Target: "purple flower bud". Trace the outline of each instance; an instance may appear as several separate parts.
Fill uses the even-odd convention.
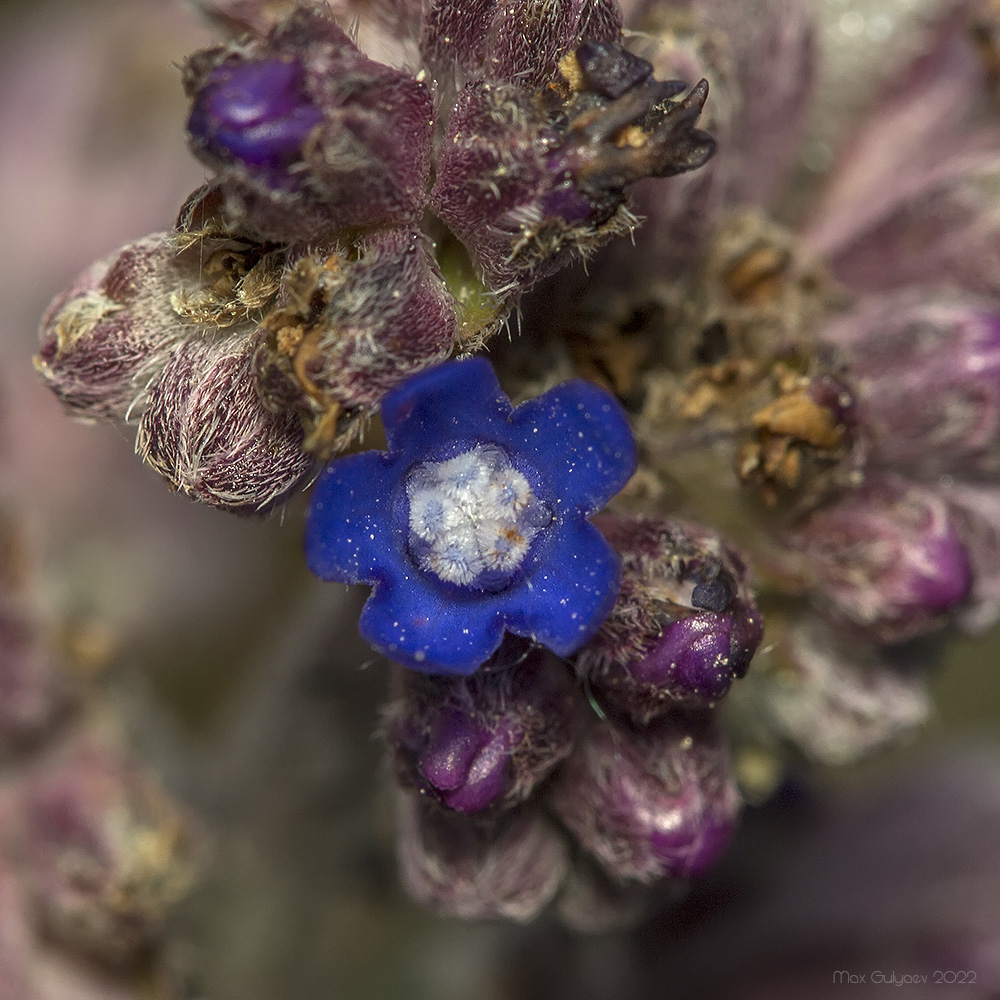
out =
[[[49,307],[41,323],[41,347],[34,361],[37,372],[70,414],[84,418],[118,422],[126,419],[146,380],[165,364],[182,331],[172,310],[150,310],[152,295],[143,296],[137,303],[135,285],[123,275],[130,271],[138,281],[149,275],[152,259],[160,254],[165,235],[158,234],[132,245],[86,269]]]
[[[969,595],[972,578],[969,557],[940,494],[895,477],[871,478],[866,484],[811,514],[787,542],[801,563],[802,574],[822,611],[876,642],[897,642],[920,635],[939,625],[943,616],[959,606]]]
[[[272,60],[217,65],[210,71],[202,88],[196,95],[188,123],[188,131],[204,153],[213,158],[238,160],[250,166],[280,170],[301,159],[306,141],[322,119],[321,113],[303,92],[303,69],[300,63]]]
[[[1000,467],[1000,314],[992,304],[979,299],[909,293],[873,297],[824,330],[823,338],[842,350],[857,401],[858,418],[870,437],[871,458],[879,464],[931,477],[947,473],[995,473]]]
[[[384,394],[409,376],[444,360],[453,349],[457,330],[455,304],[435,263],[429,241],[416,230],[387,230],[365,237],[349,251],[304,252],[286,273],[278,307],[265,318],[256,366],[269,398],[279,398],[307,413],[314,432],[307,446],[327,455],[348,441],[359,419],[376,410]]]
[[[264,511],[282,500],[307,476],[313,464],[311,456],[304,452],[302,424],[292,412],[275,414],[262,404],[254,374],[253,339],[243,336],[223,339],[195,338],[183,342],[149,393],[149,402],[138,427],[136,452],[176,489],[199,501],[242,514]]]
[[[616,878],[648,883],[667,877],[692,877],[704,872],[718,860],[732,833],[741,801],[730,773],[727,751],[707,716],[671,715],[643,730],[619,729],[605,722],[596,724],[564,766],[548,797],[556,814],[585,849]]]
[[[457,812],[474,813],[498,803],[506,807],[522,802],[571,750],[574,725],[574,693],[564,666],[550,652],[509,636],[489,661],[470,677],[440,677],[408,673],[403,679],[404,695],[389,708],[386,728],[400,782],[426,792]]]
[[[49,308],[41,324],[42,345],[34,365],[45,382],[73,415],[118,422],[139,418],[147,402],[149,390],[184,339],[221,328],[250,328],[249,320],[270,305],[277,290],[281,253],[225,233],[215,212],[217,196],[205,188],[193,194],[182,211],[177,230],[170,234],[155,234],[126,247],[86,271]]]
[[[629,230],[635,221],[625,206],[625,188],[641,178],[669,176],[702,166],[714,153],[714,139],[694,127],[709,91],[703,80],[682,101],[670,101],[684,85],[652,79],[642,61],[609,44],[600,48],[591,44],[582,48],[586,69],[575,53],[561,63],[566,79],[564,101],[547,111],[544,104],[560,100],[552,89],[539,96],[509,85],[472,82],[460,93],[449,122],[431,198],[436,212],[464,244],[488,286],[500,292],[525,287],[579,257],[587,255],[608,238]]]
[[[68,684],[51,658],[39,643],[37,634],[25,612],[9,594],[1,594],[0,599],[0,760],[17,751],[33,744],[50,731],[68,707]]]
[[[131,960],[158,938],[168,911],[187,891],[193,878],[193,842],[185,821],[152,778],[107,750],[83,744],[45,771],[33,777],[21,791],[16,842],[23,858],[23,871],[43,928],[67,946],[91,956],[117,962]]]
[[[317,8],[297,8],[263,37],[247,36],[239,42],[202,51],[188,60],[184,85],[193,105],[187,129],[193,153],[218,173],[228,219],[265,240],[329,242],[346,228],[411,224],[420,218],[426,199],[433,117],[432,92],[425,82],[367,58],[329,16]]]
[[[622,557],[622,583],[617,602],[596,635],[576,656],[576,668],[601,696],[643,724],[679,705],[709,706],[725,695],[734,679],[744,675],[760,641],[764,627],[749,590],[747,570],[740,558],[713,533],[680,521],[657,518],[628,518],[603,515],[594,520]]]
[[[539,813],[528,809],[511,810],[488,820],[469,818],[447,811],[413,793],[399,794],[398,849],[402,880],[414,899],[445,914],[466,919],[494,919],[500,917],[525,922],[534,918],[556,894],[566,869],[565,849],[561,837]]]
[[[555,77],[559,60],[583,41],[600,42],[619,42],[622,27],[621,12],[615,0],[572,0],[568,3],[553,4],[530,0],[476,0],[470,3],[455,3],[451,0],[433,0],[425,16],[421,40],[421,49],[425,62],[441,77],[458,68],[468,76],[492,82],[510,82],[531,90],[543,86]]]
[[[761,706],[768,725],[810,758],[833,767],[863,759],[926,721],[931,708],[926,683],[926,652],[907,646],[900,650],[878,647],[844,634],[825,623],[811,618],[790,624],[778,619],[775,636],[754,675],[754,704]]]

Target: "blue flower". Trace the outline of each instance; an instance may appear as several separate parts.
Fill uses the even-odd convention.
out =
[[[570,381],[518,407],[512,407],[486,360],[452,361],[412,377],[387,395],[381,405],[389,452],[368,452],[332,461],[317,482],[307,527],[306,552],[310,569],[323,579],[374,586],[359,621],[362,634],[379,652],[416,669],[434,673],[471,674],[498,647],[505,630],[534,640],[565,656],[590,638],[612,607],[618,590],[619,558],[600,532],[586,520],[620,490],[636,468],[635,446],[625,414],[611,395],[583,381]]]

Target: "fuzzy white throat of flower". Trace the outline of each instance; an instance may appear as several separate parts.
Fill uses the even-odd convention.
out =
[[[526,477],[514,466],[504,448],[481,444],[449,459],[419,464],[410,472],[405,485],[409,504],[409,549],[419,568],[451,584],[495,590],[507,584],[521,567],[538,532],[552,521],[550,508],[536,497]]]

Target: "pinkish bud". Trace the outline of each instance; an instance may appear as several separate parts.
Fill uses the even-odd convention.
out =
[[[792,623],[779,621],[754,679],[754,702],[765,713],[768,726],[810,758],[834,767],[860,760],[924,723],[931,711],[924,666],[918,650],[908,647],[898,651],[876,646],[841,633],[827,624],[811,618]]]
[[[0,596],[0,760],[28,746],[34,745],[41,737],[49,733],[68,707],[69,685],[50,655],[41,645],[36,631],[25,612],[9,594]]]
[[[868,434],[872,459],[881,465],[933,478],[944,473],[989,474],[1000,470],[1000,314],[989,300],[909,292],[872,297],[823,331],[823,338],[841,350],[856,401],[857,418]]]
[[[34,363],[42,378],[69,411],[77,416],[121,422],[139,417],[146,404],[149,390],[184,339],[221,329],[251,328],[251,317],[258,316],[272,302],[278,286],[282,254],[225,232],[217,215],[217,198],[210,189],[201,189],[189,198],[174,233],[155,234],[128,246],[88,270],[50,306],[42,323],[42,346]]]
[[[615,0],[577,0],[556,4],[533,0],[477,0],[471,3],[455,3],[450,0],[432,0],[424,19],[420,48],[426,62],[440,78],[459,69],[468,77],[493,82],[509,82],[528,89],[542,87],[555,77],[560,58],[583,42],[619,42],[621,33],[621,12]]]
[[[313,433],[308,446],[321,452],[334,450],[350,438],[352,423],[376,410],[384,393],[407,377],[448,357],[454,345],[457,328],[454,302],[435,263],[429,242],[415,230],[384,230],[364,238],[350,251],[304,252],[286,274],[279,306],[265,318],[256,366],[269,401],[296,406],[308,415]]]
[[[724,744],[706,716],[671,715],[642,730],[619,729],[606,722],[597,723],[564,766],[548,797],[557,816],[586,850],[616,878],[649,883],[668,877],[691,877],[702,873],[717,861],[731,836],[740,804]]]
[[[246,514],[263,511],[287,496],[311,470],[312,458],[303,451],[303,431],[298,417],[288,411],[277,415],[262,404],[254,371],[254,341],[245,335],[228,338],[193,338],[182,343],[149,393],[149,402],[138,427],[136,452],[176,489],[207,504]]]
[[[85,954],[113,962],[132,961],[157,940],[170,908],[186,894],[193,876],[191,835],[183,819],[153,779],[108,751],[91,746],[76,747],[69,756],[32,777],[20,792],[17,841],[23,860],[22,870],[42,927],[62,943]]]
[[[403,696],[389,708],[386,727],[400,783],[418,788],[458,812],[473,813],[494,805],[510,806],[522,802],[571,750],[575,710],[574,691],[564,664],[547,651],[510,636],[495,655],[475,673],[467,677],[421,675],[409,671],[403,678]]]
[[[763,623],[749,590],[747,569],[738,556],[713,533],[681,521],[647,517],[624,518],[605,515],[594,520],[622,558],[622,584],[616,604],[595,637],[576,655],[576,668],[601,697],[643,724],[679,705],[709,706],[725,695],[734,679],[744,675],[762,637]]]
[[[193,102],[187,129],[193,153],[218,173],[228,219],[267,240],[329,242],[343,230],[360,226],[412,225],[422,214],[429,171],[433,105],[430,87],[409,75],[368,59],[329,15],[318,8],[300,7],[262,37],[250,37],[194,54],[185,68],[185,88]]]
[[[520,921],[531,921],[555,895],[567,867],[563,840],[540,813],[526,808],[510,811],[488,820],[476,820],[443,809],[413,793],[399,792],[398,849],[402,879],[408,891],[418,901],[442,913],[466,919],[494,919],[500,917]]]
[[[962,604],[969,595],[972,577],[968,554],[940,494],[895,477],[871,478],[866,485],[815,511],[787,541],[800,558],[803,575],[821,608],[844,625],[877,642],[897,642],[920,635],[938,626],[944,616]]]
[[[49,307],[41,324],[41,347],[34,363],[38,373],[72,416],[116,422],[125,421],[148,379],[162,367],[183,332],[176,315],[168,308],[152,308],[158,289],[148,288],[144,295],[138,287],[149,275],[152,260],[166,254],[162,249],[166,234],[155,234],[87,268]]]

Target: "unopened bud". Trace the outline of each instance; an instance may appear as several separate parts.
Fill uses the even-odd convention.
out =
[[[937,493],[895,477],[871,477],[866,484],[811,514],[788,542],[801,561],[803,575],[821,608],[835,619],[876,642],[896,642],[915,637],[937,627],[944,615],[960,606],[969,595],[972,579],[969,557],[942,496]]]
[[[377,409],[384,393],[410,375],[444,360],[453,349],[457,327],[454,303],[435,264],[428,241],[415,230],[385,230],[359,240],[351,253],[340,251],[304,253],[287,273],[278,306],[264,320],[256,364],[267,398],[282,399],[307,415],[312,433],[307,446],[322,454],[335,450],[351,437],[353,425]]]
[[[398,848],[402,879],[413,898],[444,914],[467,919],[493,919],[501,917],[519,921],[531,921],[548,903],[557,891],[566,870],[565,848],[557,831],[537,812],[526,806],[484,821],[447,811],[414,793],[399,792]]]
[[[576,656],[576,669],[602,697],[643,724],[677,706],[709,706],[726,694],[734,679],[744,675],[760,641],[764,626],[749,589],[747,569],[738,556],[715,534],[685,522],[660,518],[603,516],[594,520],[622,557],[622,582],[617,602],[594,638]]]
[[[842,634],[826,623],[813,619],[777,626],[760,671],[754,677],[756,701],[766,714],[769,724],[808,757],[831,766],[840,766],[863,758],[925,722],[931,710],[924,666],[915,649],[891,650]]]
[[[418,788],[458,812],[473,813],[495,804],[512,805],[522,802],[570,751],[574,725],[574,698],[566,667],[548,651],[509,636],[495,655],[475,673],[464,678],[406,673],[403,694],[390,708],[386,726],[400,782]]]
[[[906,293],[873,297],[823,331],[823,338],[841,350],[856,399],[859,419],[870,437],[871,457],[882,466],[912,471],[924,475],[994,473],[1000,468],[1000,314],[990,302],[978,298]]]
[[[328,14],[317,8],[296,8],[264,37],[254,36],[197,53],[187,63],[184,86],[193,103],[187,129],[193,152],[218,173],[228,219],[263,238],[282,241],[329,241],[350,227],[397,225],[415,222],[422,212],[429,169],[433,109],[430,88],[413,77],[367,58]]]
[[[31,778],[21,793],[18,845],[23,855],[23,872],[43,928],[67,946],[103,960],[118,962],[132,961],[157,940],[170,908],[187,892],[193,876],[191,835],[183,819],[153,779],[108,750],[87,746],[75,748],[65,760]]]
[[[312,469],[312,458],[302,450],[303,434],[300,419],[292,412],[276,414],[262,404],[254,371],[254,343],[247,336],[227,338],[196,338],[183,342],[149,393],[149,402],[137,430],[136,451],[176,489],[209,505],[246,513],[264,511],[288,495]]]
[[[650,883],[666,877],[691,877],[702,873],[718,860],[733,831],[740,804],[725,745],[707,717],[672,714],[641,730],[618,728],[607,722],[596,723],[564,766],[549,795],[554,812],[581,844],[615,878]]]

